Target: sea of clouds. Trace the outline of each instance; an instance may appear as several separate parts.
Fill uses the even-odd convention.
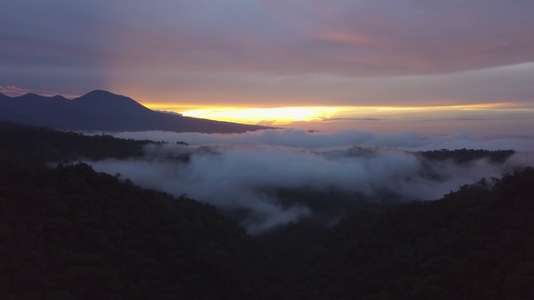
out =
[[[128,178],[140,186],[164,191],[177,196],[185,194],[194,199],[212,204],[224,211],[245,211],[247,216],[240,221],[252,233],[259,233],[271,228],[313,216],[315,212],[306,204],[306,199],[288,204],[275,193],[269,192],[277,189],[314,191],[318,193],[333,190],[344,192],[349,201],[365,198],[370,201],[383,199],[383,195],[395,195],[394,199],[415,200],[435,200],[463,185],[478,182],[481,178],[497,177],[516,168],[533,165],[534,156],[527,151],[534,149],[533,141],[526,139],[479,139],[468,134],[461,134],[420,138],[414,133],[384,135],[355,131],[328,133],[309,132],[300,130],[269,130],[226,135],[214,134],[163,132],[158,131],[113,133],[120,138],[143,139],[168,142],[160,145],[152,144],[145,147],[145,156],[141,159],[93,161],[89,162],[96,170],[112,174],[120,173],[123,179]],[[496,150],[512,149],[521,152],[517,153],[502,164],[493,164],[484,159],[467,164],[458,164],[451,161],[433,161],[424,159],[414,151],[462,148]],[[183,140],[190,145],[175,144]]]

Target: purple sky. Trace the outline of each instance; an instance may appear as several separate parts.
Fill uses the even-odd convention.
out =
[[[262,0],[166,0],[156,1],[134,0],[91,0],[3,0],[0,11],[0,92],[19,89],[45,93],[79,95],[95,89],[106,89],[141,101],[178,108],[223,107],[288,107],[312,106],[333,107],[391,107],[462,106],[477,104],[508,103],[507,109],[499,109],[499,119],[533,119],[534,100],[534,0],[468,0],[434,1],[412,0]],[[355,109],[349,117],[359,117]],[[464,118],[465,112],[455,116]]]

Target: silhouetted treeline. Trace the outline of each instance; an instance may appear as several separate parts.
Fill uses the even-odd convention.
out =
[[[138,188],[129,181],[121,182],[117,177],[96,172],[84,163],[52,169],[26,169],[3,165],[0,170],[0,298],[5,299],[532,299],[534,283],[534,170],[529,169],[494,182],[465,187],[441,200],[406,204],[384,211],[358,210],[330,229],[313,223],[292,224],[262,236],[250,237],[241,226],[222,218],[215,208],[183,197],[176,199],[167,194]]]
[[[54,161],[66,161],[76,160],[82,158],[96,160],[111,158],[123,159],[131,157],[143,156],[143,146],[149,143],[155,143],[150,141],[140,141],[121,139],[106,134],[89,136],[79,132],[62,132],[43,127],[36,127],[20,125],[14,123],[0,122],[0,160],[9,161],[36,163],[44,163]]]
[[[463,187],[460,191],[449,194],[440,200],[405,204],[381,211],[367,210],[358,210],[330,229],[319,229],[300,224],[295,224],[271,233],[259,239],[268,251],[266,261],[274,261],[267,266],[275,286],[271,288],[270,299],[483,299],[534,299],[534,170],[529,168],[494,182],[484,180],[477,184]]]
[[[476,150],[472,149],[463,149],[451,150],[444,149],[440,150],[426,151],[416,152],[420,155],[425,158],[435,160],[451,160],[457,163],[465,163],[476,160],[485,158],[494,163],[502,163],[516,152],[513,150],[500,150],[492,151],[480,149]]]
[[[123,158],[141,155],[144,142],[128,141],[106,136],[87,136],[44,129],[6,125],[0,128],[0,299],[313,299],[534,299],[534,170],[529,168],[497,179],[484,180],[447,195],[441,200],[409,203],[393,206],[359,205],[336,225],[329,228],[314,222],[291,224],[259,236],[251,236],[238,224],[221,216],[215,207],[183,197],[177,198],[165,193],[139,188],[128,179],[97,172],[84,163],[46,168],[44,162],[76,159],[78,155],[94,159],[111,157]],[[314,197],[315,209],[321,210],[321,203]],[[291,199],[293,191],[280,191]],[[477,152],[475,160],[488,153]],[[455,154],[467,153],[471,150],[461,150]]]
[[[242,227],[221,217],[214,207],[184,197],[176,199],[169,195],[136,187],[130,181],[122,182],[114,176],[96,172],[88,165],[81,163],[52,169],[27,169],[3,165],[0,169],[0,299],[235,299],[252,298],[258,291],[252,275],[256,268],[253,264],[248,264],[249,256],[247,245],[249,237]]]

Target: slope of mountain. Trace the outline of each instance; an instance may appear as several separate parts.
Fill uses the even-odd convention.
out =
[[[530,168],[499,179],[484,180],[451,193],[436,201],[414,202],[379,209],[363,208],[354,211],[329,228],[306,222],[291,224],[260,236],[249,236],[239,224],[225,218],[212,206],[195,201],[184,196],[176,198],[164,193],[140,188],[121,176],[96,172],[87,164],[58,164],[56,168],[46,168],[43,163],[85,157],[92,159],[137,157],[146,141],[133,141],[104,136],[92,136],[0,122],[0,299],[311,299],[412,299],[416,300],[439,299],[534,299],[534,170]],[[468,149],[430,155],[437,158],[464,161],[463,157],[472,157]],[[478,151],[473,154],[494,157],[495,153]]]
[[[266,127],[200,119],[160,113],[147,108],[130,98],[114,94],[106,91],[96,90],[73,100],[69,100],[61,96],[47,97],[34,94],[27,94],[23,96],[10,98],[4,95],[0,96],[0,120],[17,122],[31,125],[44,126],[65,130],[100,131],[134,131],[159,130],[181,132],[226,133],[236,133],[266,129],[270,127]]]

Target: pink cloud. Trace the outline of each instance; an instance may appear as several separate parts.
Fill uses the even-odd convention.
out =
[[[0,93],[4,94],[11,97],[25,95],[23,94],[31,93],[32,91],[27,89],[21,88],[14,86],[4,86],[6,87],[0,86]]]
[[[0,86],[0,93],[4,94],[11,97],[15,97],[24,95],[30,93],[32,93],[47,97],[52,97],[58,95],[60,95],[60,93],[49,91],[41,91],[39,92],[28,89],[18,87],[14,86]],[[68,94],[64,94],[63,96],[70,99],[75,98],[80,96],[78,95]]]
[[[533,3],[508,1],[441,1],[424,2],[417,0],[390,1],[386,2],[366,0],[359,1],[339,0],[325,1],[303,0],[288,1],[276,0],[225,1],[215,4],[199,1],[175,4],[161,3],[148,5],[138,0],[133,0],[141,9],[125,9],[120,1],[107,2],[96,0],[93,5],[102,11],[97,20],[88,23],[76,22],[76,30],[69,30],[71,24],[63,24],[59,18],[45,27],[37,26],[28,32],[0,35],[5,43],[0,55],[17,66],[51,62],[62,65],[137,70],[153,69],[167,72],[178,69],[193,72],[249,72],[275,74],[293,74],[324,73],[357,77],[440,74],[479,69],[534,61],[533,19],[529,13],[534,7]],[[30,20],[20,20],[25,25],[46,21],[47,13]],[[78,11],[66,6],[57,12],[73,18]],[[31,49],[39,49],[38,55]]]

